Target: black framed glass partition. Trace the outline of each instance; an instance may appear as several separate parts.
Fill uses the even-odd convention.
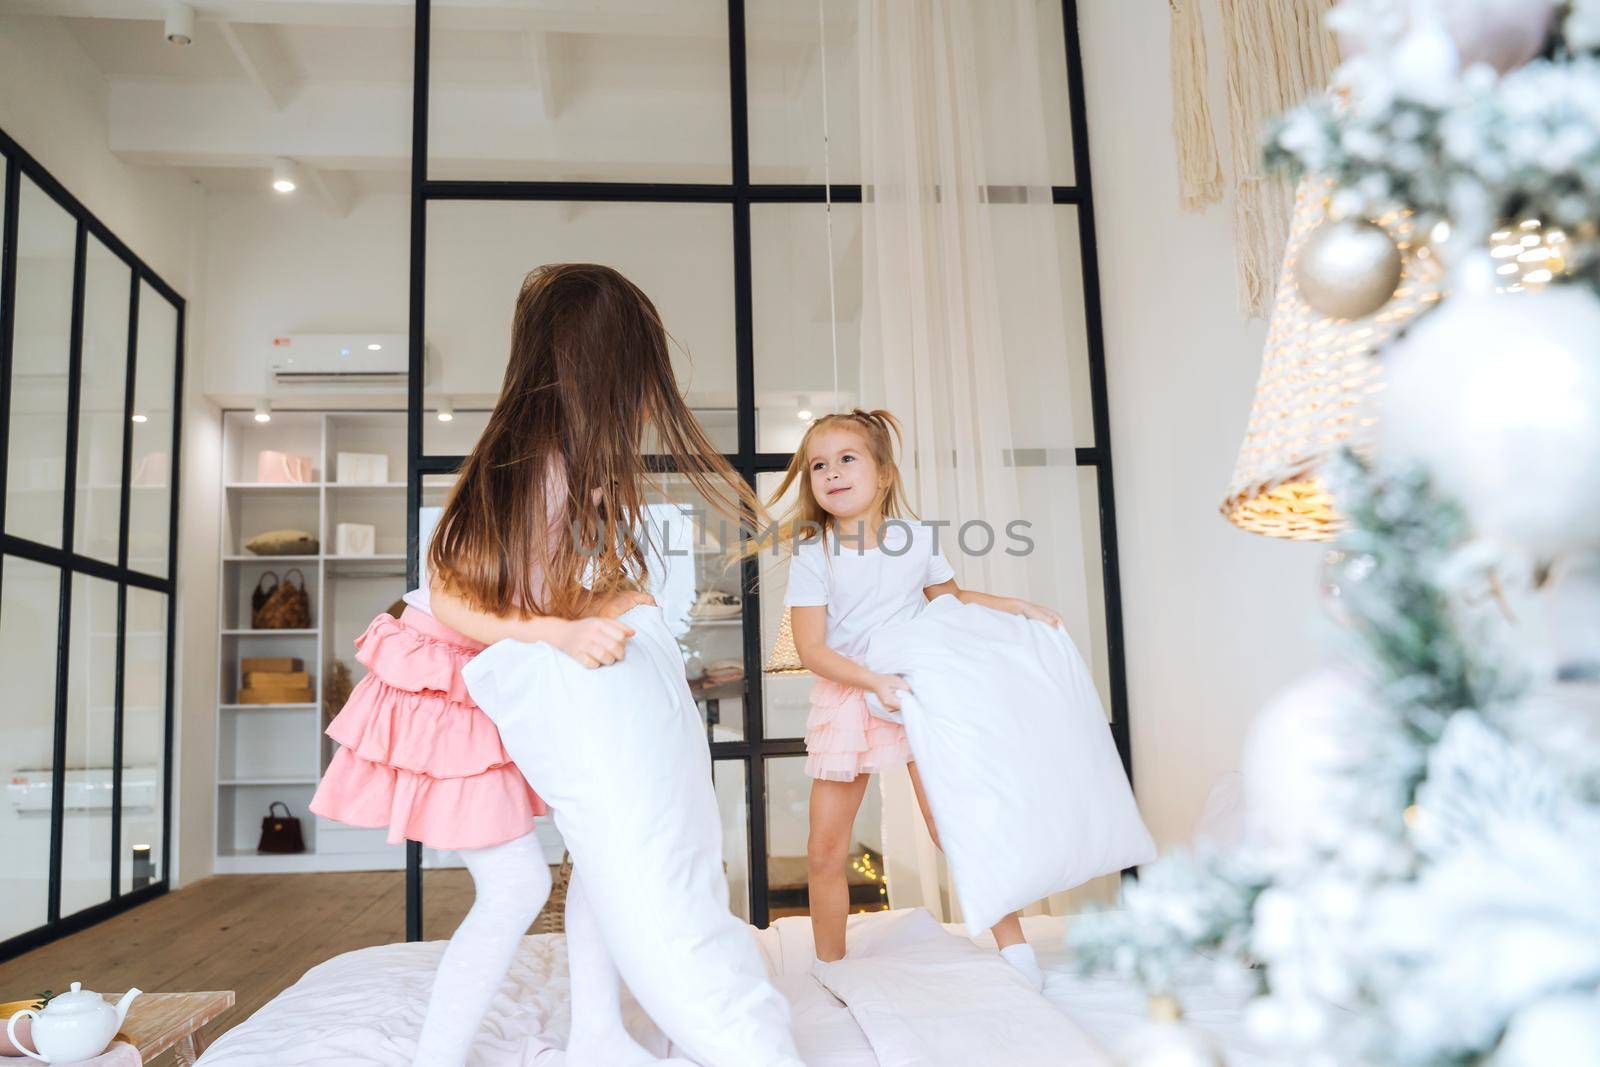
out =
[[[3,178],[3,251],[0,255],[0,577],[0,673],[7,687],[0,769],[8,786],[0,807],[0,841],[8,861],[0,877],[0,960],[165,891],[170,876],[174,595],[184,300],[12,139],[0,132]]]
[[[414,47],[408,440],[410,579],[417,580],[420,507],[437,501],[482,428],[503,374],[511,306],[524,273],[543,262],[592,261],[614,265],[652,295],[674,340],[680,386],[736,470],[764,493],[787,465],[812,406],[852,406],[858,394],[836,395],[828,336],[838,315],[840,382],[855,382],[859,356],[861,202],[854,0],[796,5],[785,0],[601,0],[555,19],[515,4],[488,5],[471,15],[417,0]],[[805,783],[801,773],[807,680],[761,675],[781,607],[783,574],[761,558],[730,572],[694,560],[682,581],[690,604],[704,592],[739,592],[738,607],[686,619],[683,642],[713,757],[734,909],[757,926],[804,906]],[[1054,201],[1065,246],[1061,275],[1073,350],[1053,355],[1070,366],[1080,440],[1063,445],[1086,495],[1084,541],[1100,564],[1090,576],[1090,596],[1098,599],[1096,675],[1110,704],[1114,737],[1130,763],[1108,412],[1081,58],[1075,0],[1039,0],[1038,11]],[[421,937],[423,899],[420,845],[408,849],[408,939]],[[832,121],[831,187],[823,186],[822,101],[824,76]],[[660,508],[693,507],[686,490],[669,476]],[[858,824],[869,864],[875,817],[868,804]],[[832,297],[824,201],[832,201]],[[858,885],[864,906],[881,886]]]

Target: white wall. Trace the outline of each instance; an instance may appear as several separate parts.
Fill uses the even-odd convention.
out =
[[[1314,597],[1320,548],[1262,538],[1233,529],[1217,512],[1244,429],[1266,332],[1262,321],[1243,322],[1236,309],[1230,200],[1199,216],[1179,211],[1167,60],[1168,8],[1162,4],[1092,0],[1080,6],[1101,274],[1136,788],[1151,829],[1163,843],[1185,839],[1213,781],[1236,766],[1243,733],[1265,697],[1318,660],[1321,621]],[[1227,152],[1219,25],[1208,24],[1213,109],[1222,153]]]
[[[216,313],[208,317],[202,343],[209,357],[203,372],[206,392],[239,406],[270,390],[269,360],[273,337],[290,334],[363,332],[405,334],[408,322],[409,264],[409,195],[377,194],[360,197],[346,216],[336,217],[314,197],[301,193],[283,197],[264,191],[212,193],[206,207],[205,277]],[[395,391],[403,404],[404,388]]]
[[[108,151],[107,83],[61,20],[46,17],[0,16],[0,126],[92,211],[137,254],[187,298],[195,210],[204,194],[198,186],[172,171],[128,166]]]
[[[52,18],[0,16],[0,126],[188,301],[188,327],[182,469],[177,661],[175,687],[177,726],[174,856],[180,884],[209,873],[213,764],[217,476],[212,466],[219,439],[214,411],[199,388],[206,352],[197,346],[205,311],[197,256],[203,235],[204,190],[174,171],[130,166],[108,151],[107,82],[61,21]]]

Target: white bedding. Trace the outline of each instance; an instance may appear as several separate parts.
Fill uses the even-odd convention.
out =
[[[409,1065],[433,973],[444,942],[384,945],[341,955],[314,968],[245,1021],[219,1038],[200,1060],[203,1067],[286,1067],[348,1065]],[[568,1022],[565,949],[561,935],[528,936],[474,1046],[472,1067],[555,1067],[562,1064]],[[782,919],[756,936],[775,985],[789,999],[800,1053],[809,1067],[878,1067],[880,1061],[851,1011],[811,976],[813,951],[807,919]],[[1046,998],[1081,1028],[1100,1049],[1113,1053],[1143,1017],[1144,998],[1135,989],[1110,979],[1080,979],[1067,971],[1064,919],[1027,916],[1023,925],[1047,973]],[[1205,986],[1203,961],[1197,961],[1195,979],[1179,990],[1189,1018],[1213,1036],[1231,1067],[1277,1067],[1244,1033],[1239,1013],[1240,995]],[[661,1054],[669,1048],[657,1029],[630,1002],[629,1024],[636,1037]],[[851,916],[852,940],[860,938],[859,924],[876,924],[897,913]],[[975,943],[993,948],[986,935]]]
[[[997,954],[941,927],[927,910],[913,909],[894,913],[882,921],[857,925],[847,959],[817,969],[817,981],[846,1004],[882,1067],[968,1067],[976,1063],[1004,1064],[1008,1067],[1101,1067],[1105,1058],[1079,1026],[1037,993],[1027,979]]]

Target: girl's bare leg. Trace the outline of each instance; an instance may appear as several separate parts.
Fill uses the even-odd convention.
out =
[[[808,880],[810,909],[817,959],[824,962],[838,961],[845,955],[846,924],[849,908],[849,896],[845,867],[851,842],[853,823],[871,777],[863,772],[850,782],[813,780],[809,807]]]
[[[1014,912],[1004,918],[991,929],[999,949],[1005,949],[1013,945],[1024,944],[1025,940],[1020,921],[1020,913]],[[927,827],[935,845],[942,848],[933,816],[927,800],[915,761],[908,763],[908,769],[917,799]]]

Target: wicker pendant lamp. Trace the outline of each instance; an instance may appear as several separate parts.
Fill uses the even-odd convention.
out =
[[[1332,319],[1312,309],[1298,293],[1294,271],[1297,255],[1312,233],[1325,221],[1332,182],[1309,176],[1298,184],[1291,226],[1248,427],[1221,510],[1227,520],[1247,531],[1294,540],[1328,540],[1337,532],[1341,521],[1331,496],[1317,474],[1324,461],[1372,422],[1367,398],[1380,387],[1381,365],[1375,354],[1403,326],[1440,297],[1441,268],[1427,250],[1416,248],[1411,217],[1397,213],[1375,221],[1391,235],[1403,258],[1402,275],[1393,297],[1376,313],[1361,319]]]

